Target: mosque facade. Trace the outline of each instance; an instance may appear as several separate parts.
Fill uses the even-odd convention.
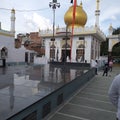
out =
[[[65,14],[64,17],[64,21],[66,25],[65,28],[60,28],[59,26],[55,29],[54,34],[54,40],[53,37],[53,31],[48,29],[49,30],[40,30],[39,33],[40,36],[44,42],[45,46],[45,56],[48,60],[49,61],[58,61],[77,62],[85,62],[90,63],[92,59],[95,60],[97,59],[98,60],[100,56],[100,48],[101,42],[105,41],[106,40],[106,36],[104,34],[100,29],[99,24],[99,17],[100,13],[99,6],[99,0],[96,0],[96,9],[95,11],[96,21],[94,25],[90,27],[85,27],[85,25],[87,21],[87,14],[84,10],[83,7],[82,2],[78,5],[77,3],[76,7],[74,23],[73,22],[73,5],[69,7],[69,8]],[[74,30],[73,27],[73,23],[74,25]]]

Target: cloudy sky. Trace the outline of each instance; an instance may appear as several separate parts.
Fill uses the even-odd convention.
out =
[[[43,30],[48,28],[52,28],[53,18],[53,13],[52,8],[49,7],[49,2],[53,1],[51,0],[21,0],[0,0],[0,18],[2,29],[9,30],[10,30],[10,22],[11,10],[13,7],[16,11],[16,25],[15,23],[16,29],[16,33],[18,33],[35,32],[39,30],[39,29]],[[110,23],[115,28],[120,27],[120,4],[119,0],[100,0],[100,27],[103,32],[107,35],[108,34],[108,30]],[[96,4],[96,0],[78,0],[77,1],[78,5],[82,1],[83,5],[83,9],[86,11],[88,18],[86,25],[87,26],[91,26],[95,24],[95,14]],[[61,6],[55,10],[55,24],[56,26],[65,27],[64,20],[64,15],[65,13],[72,4],[71,5],[70,0],[57,0],[60,4]]]

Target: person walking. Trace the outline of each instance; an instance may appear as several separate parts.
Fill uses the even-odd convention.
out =
[[[96,60],[91,60],[91,67],[95,69],[95,74],[98,75],[98,61]]]
[[[95,74],[98,75],[98,62],[99,61],[95,60]]]
[[[109,98],[111,102],[117,109],[117,115],[115,116],[117,116],[116,120],[120,120],[120,74],[116,76],[113,80],[112,84],[110,85],[108,93],[109,97]]]
[[[111,59],[109,62],[109,69],[111,73],[112,71],[113,63]]]
[[[109,69],[108,64],[105,64],[103,71],[103,77],[104,75],[108,76],[108,71]]]

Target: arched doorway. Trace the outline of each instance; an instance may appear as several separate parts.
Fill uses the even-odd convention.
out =
[[[76,50],[76,61],[80,61],[80,62],[84,61],[84,57],[85,51],[84,53],[85,49],[84,51],[85,47],[84,44],[80,44]]]
[[[111,54],[111,59],[113,59],[114,63],[120,64],[120,42],[119,42],[113,46]]]
[[[109,41],[108,44],[108,61],[109,61],[114,58],[111,57],[115,55],[112,55],[116,52],[113,53],[111,52],[115,50],[117,45],[119,46],[120,39],[120,35],[119,34],[117,35],[112,35],[108,36]],[[117,49],[118,49],[118,48],[117,47]]]
[[[56,46],[54,44],[50,46],[50,60],[54,61],[55,57],[55,52]]]
[[[1,66],[5,67],[6,65],[6,59],[8,56],[8,49],[5,47],[1,47],[0,52],[0,60],[2,61]]]
[[[61,60],[62,62],[66,62],[68,58],[70,61],[71,55],[71,51],[70,46],[67,42],[67,44],[64,44],[62,47],[62,52],[61,57],[62,55]]]
[[[8,55],[8,49],[6,47],[2,47],[0,50],[0,58],[5,59]]]

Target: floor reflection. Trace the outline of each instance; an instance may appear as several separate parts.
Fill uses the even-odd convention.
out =
[[[47,95],[53,91],[57,89],[65,84],[69,82],[78,76],[80,76],[84,71],[80,69],[76,68],[76,69],[69,68],[64,66],[60,67],[60,66],[58,67],[50,65],[42,65],[40,66],[17,66],[4,68],[0,68],[0,97],[0,103],[1,107],[0,112],[0,116],[5,116],[5,112],[3,115],[3,110],[4,111],[8,111],[8,113],[12,110],[16,111],[17,113],[18,108],[23,107],[25,107],[26,104],[31,104],[29,103],[34,102],[33,100],[39,99]],[[1,120],[3,118],[1,117],[0,117]],[[5,98],[7,97],[8,99]]]

